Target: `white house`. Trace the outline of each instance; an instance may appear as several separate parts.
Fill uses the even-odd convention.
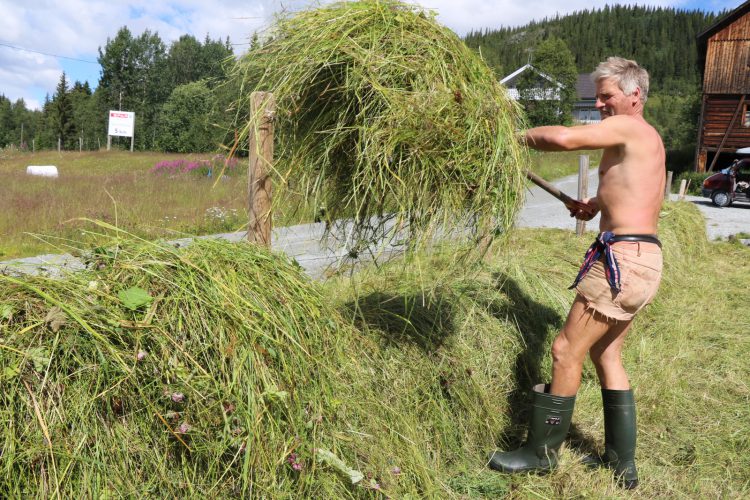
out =
[[[599,111],[595,108],[596,98],[596,86],[592,79],[590,74],[579,74],[576,84],[576,101],[573,107],[573,121],[582,124],[597,123],[601,121],[601,117]]]
[[[538,70],[530,64],[526,64],[512,73],[500,80],[500,83],[504,85],[507,89],[510,97],[516,101],[521,97],[517,86],[519,78],[525,73],[531,71],[536,75],[533,86],[530,93],[531,100],[551,100],[560,101],[560,92],[563,86],[553,78]]]

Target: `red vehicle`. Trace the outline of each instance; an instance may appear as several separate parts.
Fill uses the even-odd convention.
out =
[[[750,203],[750,159],[744,159],[717,173],[712,175],[704,180],[702,190],[702,196],[712,199],[713,204],[719,207],[725,207],[729,206],[734,202],[746,202]]]

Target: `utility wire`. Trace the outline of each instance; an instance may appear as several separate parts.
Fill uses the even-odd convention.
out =
[[[0,41],[0,46],[3,46],[22,51],[30,52],[44,55],[59,58],[65,59],[87,63],[91,64],[95,64],[99,65],[99,62],[91,61],[53,54],[39,51],[20,47],[13,45]]]

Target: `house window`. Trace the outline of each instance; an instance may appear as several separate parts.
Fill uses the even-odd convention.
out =
[[[743,120],[743,126],[746,127],[750,127],[750,108],[746,103],[744,107]]]

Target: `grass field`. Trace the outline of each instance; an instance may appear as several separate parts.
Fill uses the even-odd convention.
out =
[[[159,162],[208,158],[160,153],[112,151],[113,152],[48,152],[0,154],[0,215],[0,260],[67,251],[66,240],[83,241],[93,245],[96,239],[85,231],[92,226],[76,219],[85,218],[106,221],[139,236],[151,239],[227,232],[244,229],[247,219],[247,177],[245,160],[241,160],[235,172],[214,187],[213,179],[192,174],[171,176],[154,174],[149,171]],[[578,172],[578,154],[556,154],[534,155],[535,171],[549,179]],[[56,165],[60,174],[56,180],[25,175],[28,165]],[[303,215],[282,212],[274,213],[274,227],[307,221]],[[595,165],[597,157],[591,156],[591,164]]]
[[[184,156],[156,153],[116,152],[42,152],[34,154],[20,154],[0,160],[0,182],[4,193],[0,200],[0,259],[47,253],[57,253],[64,249],[64,239],[87,240],[82,233],[88,226],[74,219],[87,218],[110,222],[141,236],[152,238],[237,230],[246,219],[246,172],[231,177],[212,188],[212,180],[188,174],[171,177],[148,172],[160,161],[180,159]],[[56,180],[25,175],[26,165],[56,165],[60,175]]]

